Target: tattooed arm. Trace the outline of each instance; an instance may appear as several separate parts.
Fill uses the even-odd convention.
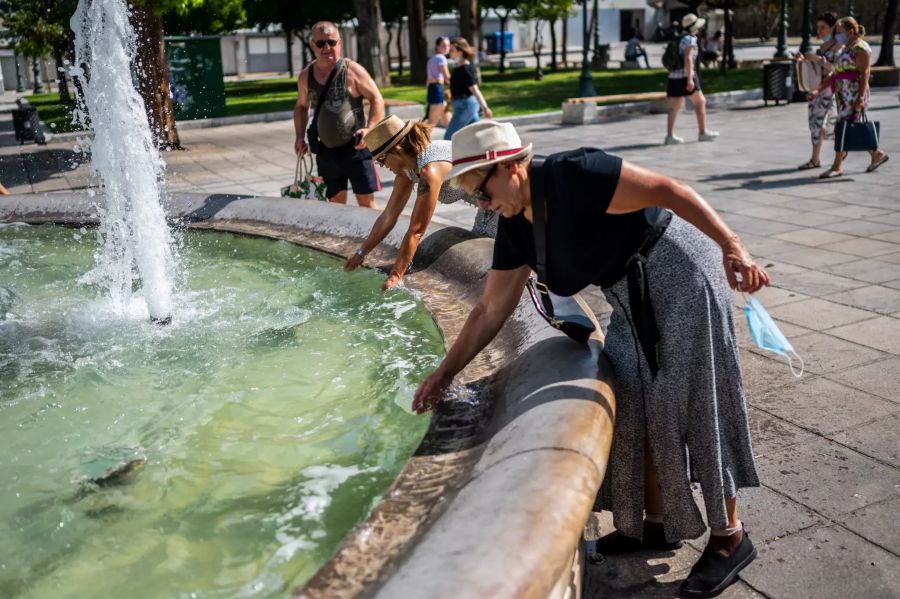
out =
[[[444,176],[451,169],[451,162],[434,162],[425,166],[420,173],[416,200],[410,218],[410,225],[401,243],[396,261],[388,277],[382,286],[382,290],[386,290],[398,284],[409,267],[419,243],[427,228],[434,213]]]

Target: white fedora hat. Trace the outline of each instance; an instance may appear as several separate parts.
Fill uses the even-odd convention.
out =
[[[452,168],[445,178],[450,179],[475,169],[503,161],[512,160],[526,156],[531,152],[532,143],[524,147],[512,123],[502,123],[491,120],[482,120],[462,128],[452,136]]]
[[[701,29],[706,23],[706,19],[700,18],[696,15],[692,13],[688,13],[682,18],[681,22],[682,28],[691,32],[692,33]]]

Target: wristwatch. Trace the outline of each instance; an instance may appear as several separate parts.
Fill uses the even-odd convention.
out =
[[[361,258],[365,258],[366,255],[362,248],[363,247],[358,247],[355,251],[355,255]]]

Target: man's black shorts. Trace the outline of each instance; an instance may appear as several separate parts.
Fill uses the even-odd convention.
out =
[[[701,90],[700,80],[696,71],[693,75],[694,89],[688,92],[687,87],[687,78],[669,78],[667,88],[667,97],[682,97],[689,96],[696,92]]]
[[[366,149],[358,150],[351,143],[335,148],[328,148],[323,145],[320,151],[316,156],[318,173],[324,179],[326,186],[326,197],[330,198],[347,189],[348,179],[354,193],[358,195],[371,194],[381,189],[380,183],[375,170],[371,153]]]

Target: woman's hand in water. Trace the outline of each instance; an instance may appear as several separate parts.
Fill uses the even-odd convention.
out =
[[[354,253],[347,258],[343,268],[345,272],[349,272],[354,270],[362,264],[364,260],[364,256],[360,256],[358,253]]]
[[[417,414],[421,414],[432,409],[443,397],[447,389],[452,382],[453,377],[446,374],[441,366],[436,370],[423,381],[415,392],[412,404],[412,408]]]
[[[402,279],[401,275],[393,273],[392,272],[384,282],[382,286],[382,293],[390,289],[400,283]]]

